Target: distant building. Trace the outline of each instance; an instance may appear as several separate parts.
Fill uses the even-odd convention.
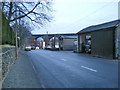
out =
[[[56,37],[52,37],[49,41],[47,47],[47,49],[56,50],[64,50],[69,51],[67,50],[71,51],[69,50],[73,51],[74,47],[74,42],[77,41],[77,35],[75,36],[76,35],[72,36],[61,36],[63,35]]]
[[[74,42],[77,41],[77,35],[75,36],[76,35],[72,36],[63,36],[59,37],[59,44],[60,50],[74,50]]]
[[[113,58],[118,58],[118,47],[115,47],[118,45],[118,41],[120,40],[118,33],[120,32],[120,28],[119,23],[120,25],[120,20],[116,20],[114,21],[113,21],[97,25],[90,26],[82,30],[77,33],[78,35],[78,52],[89,53],[90,53],[94,56],[100,57]]]

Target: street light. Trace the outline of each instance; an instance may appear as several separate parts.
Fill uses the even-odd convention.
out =
[[[20,37],[16,37],[18,38],[19,41],[20,39]]]

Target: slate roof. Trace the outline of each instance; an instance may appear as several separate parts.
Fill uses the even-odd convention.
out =
[[[83,29],[76,34],[80,34],[94,31],[106,28],[116,27],[119,23],[120,25],[120,19],[116,20],[109,22],[97,25],[90,26],[86,28]]]

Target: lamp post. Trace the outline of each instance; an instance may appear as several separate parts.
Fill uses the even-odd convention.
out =
[[[15,33],[16,45],[15,43],[16,49],[15,47],[16,51],[16,60],[18,56],[18,23],[16,19],[15,21],[16,25],[15,26]],[[17,17],[17,13],[15,13],[16,18]],[[17,11],[17,8],[16,9]]]
[[[16,26],[16,59],[18,56],[18,45],[17,34],[17,25]],[[17,23],[17,21],[15,22]]]

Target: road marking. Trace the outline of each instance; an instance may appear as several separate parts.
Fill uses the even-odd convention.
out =
[[[42,83],[41,86],[42,88],[46,88],[45,87]]]
[[[36,74],[37,74],[37,72],[31,60],[30,62],[31,64]],[[44,88],[46,87],[41,83],[41,87]]]
[[[33,61],[30,61],[33,68],[35,72],[36,74],[37,72],[32,62]]]
[[[60,59],[63,61],[68,61],[65,59]]]
[[[83,66],[80,67],[87,69],[91,71],[97,72],[98,71],[91,68]]]

